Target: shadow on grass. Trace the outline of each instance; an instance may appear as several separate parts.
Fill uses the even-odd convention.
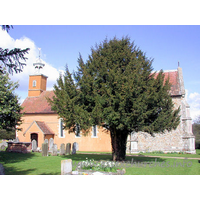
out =
[[[73,160],[71,161],[81,161],[86,160],[86,157],[88,160],[92,159],[90,160],[94,159],[94,161],[102,161],[100,160],[108,161],[112,161],[112,156],[110,155],[93,154],[92,154],[76,154],[72,155],[65,155],[61,156],[62,158],[71,159]],[[131,156],[126,156],[126,157],[125,161],[122,162],[128,162],[133,160],[137,162],[148,162],[155,161],[156,158],[157,162],[163,162],[167,159],[163,158],[157,157],[147,157],[143,156],[139,157]]]
[[[15,167],[6,166],[13,163],[15,163],[25,161],[32,158],[37,155],[31,153],[25,153],[27,154],[11,152],[0,151],[0,162],[3,166],[5,170],[5,174],[8,175],[12,175],[16,174],[20,175],[29,174],[30,171],[34,171],[35,170],[34,168],[32,169],[24,170],[18,169]]]
[[[61,173],[55,172],[56,173],[50,172],[52,173],[42,173],[37,175],[61,175]]]
[[[5,169],[5,175],[29,175],[31,171],[32,172],[36,170],[35,168],[31,169],[24,170],[20,169],[18,169],[15,167],[10,167],[6,166],[4,167]]]
[[[112,157],[111,155],[91,154],[78,154],[70,155],[56,156],[42,157],[41,153],[26,153],[28,154],[5,152],[0,152],[0,163],[2,163],[5,169],[5,174],[8,175],[25,175],[29,174],[42,175],[60,175],[61,173],[61,160],[70,159],[72,159],[73,163],[73,169],[74,171],[79,162],[87,159],[90,160],[95,159],[93,160],[97,162],[100,161],[111,161]],[[165,158],[156,158],[147,157],[143,156],[141,157],[127,156],[125,161],[123,162],[131,162],[133,158],[134,162],[136,162],[140,163],[141,162],[153,162],[157,159],[157,162],[161,162],[165,161]],[[46,169],[49,168],[48,170]]]
[[[9,163],[13,163],[20,162],[25,160],[30,159],[36,155],[33,153],[20,153],[10,152],[0,151],[0,163],[3,163],[1,164],[5,163],[5,164]]]
[[[75,154],[71,155],[66,155],[60,156],[61,158],[72,159],[74,161],[81,161],[86,160],[87,157],[88,160],[93,159],[96,161],[105,160],[111,160],[112,156],[111,158],[111,155],[107,155],[95,154]]]

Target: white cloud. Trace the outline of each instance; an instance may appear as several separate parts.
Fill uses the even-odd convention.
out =
[[[189,102],[190,108],[191,117],[193,121],[199,116],[200,116],[200,94],[196,92],[188,94],[188,90],[186,90],[186,97],[188,104]]]
[[[38,48],[32,40],[26,37],[23,37],[19,39],[13,39],[7,32],[0,29],[0,47],[3,48],[10,48],[8,49],[17,48],[22,48],[20,49],[30,48],[29,54],[25,54],[28,59],[26,62],[26,66],[24,67],[23,72],[17,74],[13,73],[13,77],[12,75],[10,76],[12,81],[19,81],[19,87],[16,91],[18,94],[22,99],[26,98],[27,95],[25,97],[24,93],[28,94],[28,88],[29,76],[30,74],[34,74],[35,70],[33,66],[33,64],[38,58],[39,53]],[[53,88],[53,84],[55,84],[60,72],[55,68],[48,63],[42,60],[42,61],[45,65],[44,69],[40,70],[42,71],[40,72],[47,76],[48,76],[47,86],[47,90],[52,90]]]

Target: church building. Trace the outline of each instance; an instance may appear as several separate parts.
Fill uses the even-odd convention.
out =
[[[42,149],[42,143],[47,139],[53,138],[59,149],[61,144],[74,143],[74,142],[78,143],[79,151],[111,152],[112,151],[110,134],[108,130],[100,126],[93,126],[87,136],[83,135],[81,130],[77,128],[74,132],[62,129],[62,120],[54,110],[53,112],[50,105],[47,101],[47,97],[51,98],[55,95],[53,91],[46,91],[47,81],[48,77],[40,73],[40,69],[45,65],[40,62],[33,64],[38,71],[34,74],[29,76],[29,81],[28,96],[24,101],[22,105],[24,114],[22,118],[22,124],[20,125],[21,131],[17,131],[16,134],[20,142],[32,142],[32,140],[36,140],[38,148]],[[174,152],[174,151],[178,152],[182,151],[190,153],[196,153],[195,148],[195,138],[192,132],[192,120],[190,116],[190,108],[185,98],[185,91],[182,72],[182,70],[179,66],[177,70],[164,71],[165,78],[169,78],[171,85],[171,95],[176,109],[180,106],[181,110],[181,121],[177,129],[163,134],[155,134],[155,136],[151,136],[150,134],[143,132],[133,132],[128,136],[127,145],[127,153],[149,152],[153,151]]]

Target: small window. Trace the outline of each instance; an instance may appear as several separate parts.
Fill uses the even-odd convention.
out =
[[[33,80],[33,87],[36,87],[36,80]]]
[[[59,137],[64,137],[63,132],[63,119],[61,117],[59,120]]]
[[[98,129],[97,131],[97,125],[93,125],[92,128],[92,137],[97,137],[97,133]]]
[[[77,124],[76,123],[75,130],[76,137],[80,137],[80,126],[81,125]]]

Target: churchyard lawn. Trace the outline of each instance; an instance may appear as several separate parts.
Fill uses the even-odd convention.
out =
[[[44,157],[41,153],[29,153],[25,154],[19,153],[10,153],[2,151],[0,153],[0,163],[4,165],[6,175],[61,175],[61,160],[72,159],[73,163],[73,170],[75,170],[79,162],[87,159],[96,161],[94,162],[107,161],[111,160],[111,154],[100,154],[96,153],[90,154],[81,152],[73,155],[53,156]],[[200,175],[200,155],[200,150],[197,150],[197,155],[183,154],[159,154],[153,153],[141,154],[134,156],[127,156],[125,162],[119,164],[119,169],[125,168],[126,172],[125,175]],[[184,157],[181,159],[175,158],[159,157],[159,156],[178,157]],[[158,156],[156,157],[146,157],[148,156]],[[199,158],[199,159],[188,159],[190,158]]]

